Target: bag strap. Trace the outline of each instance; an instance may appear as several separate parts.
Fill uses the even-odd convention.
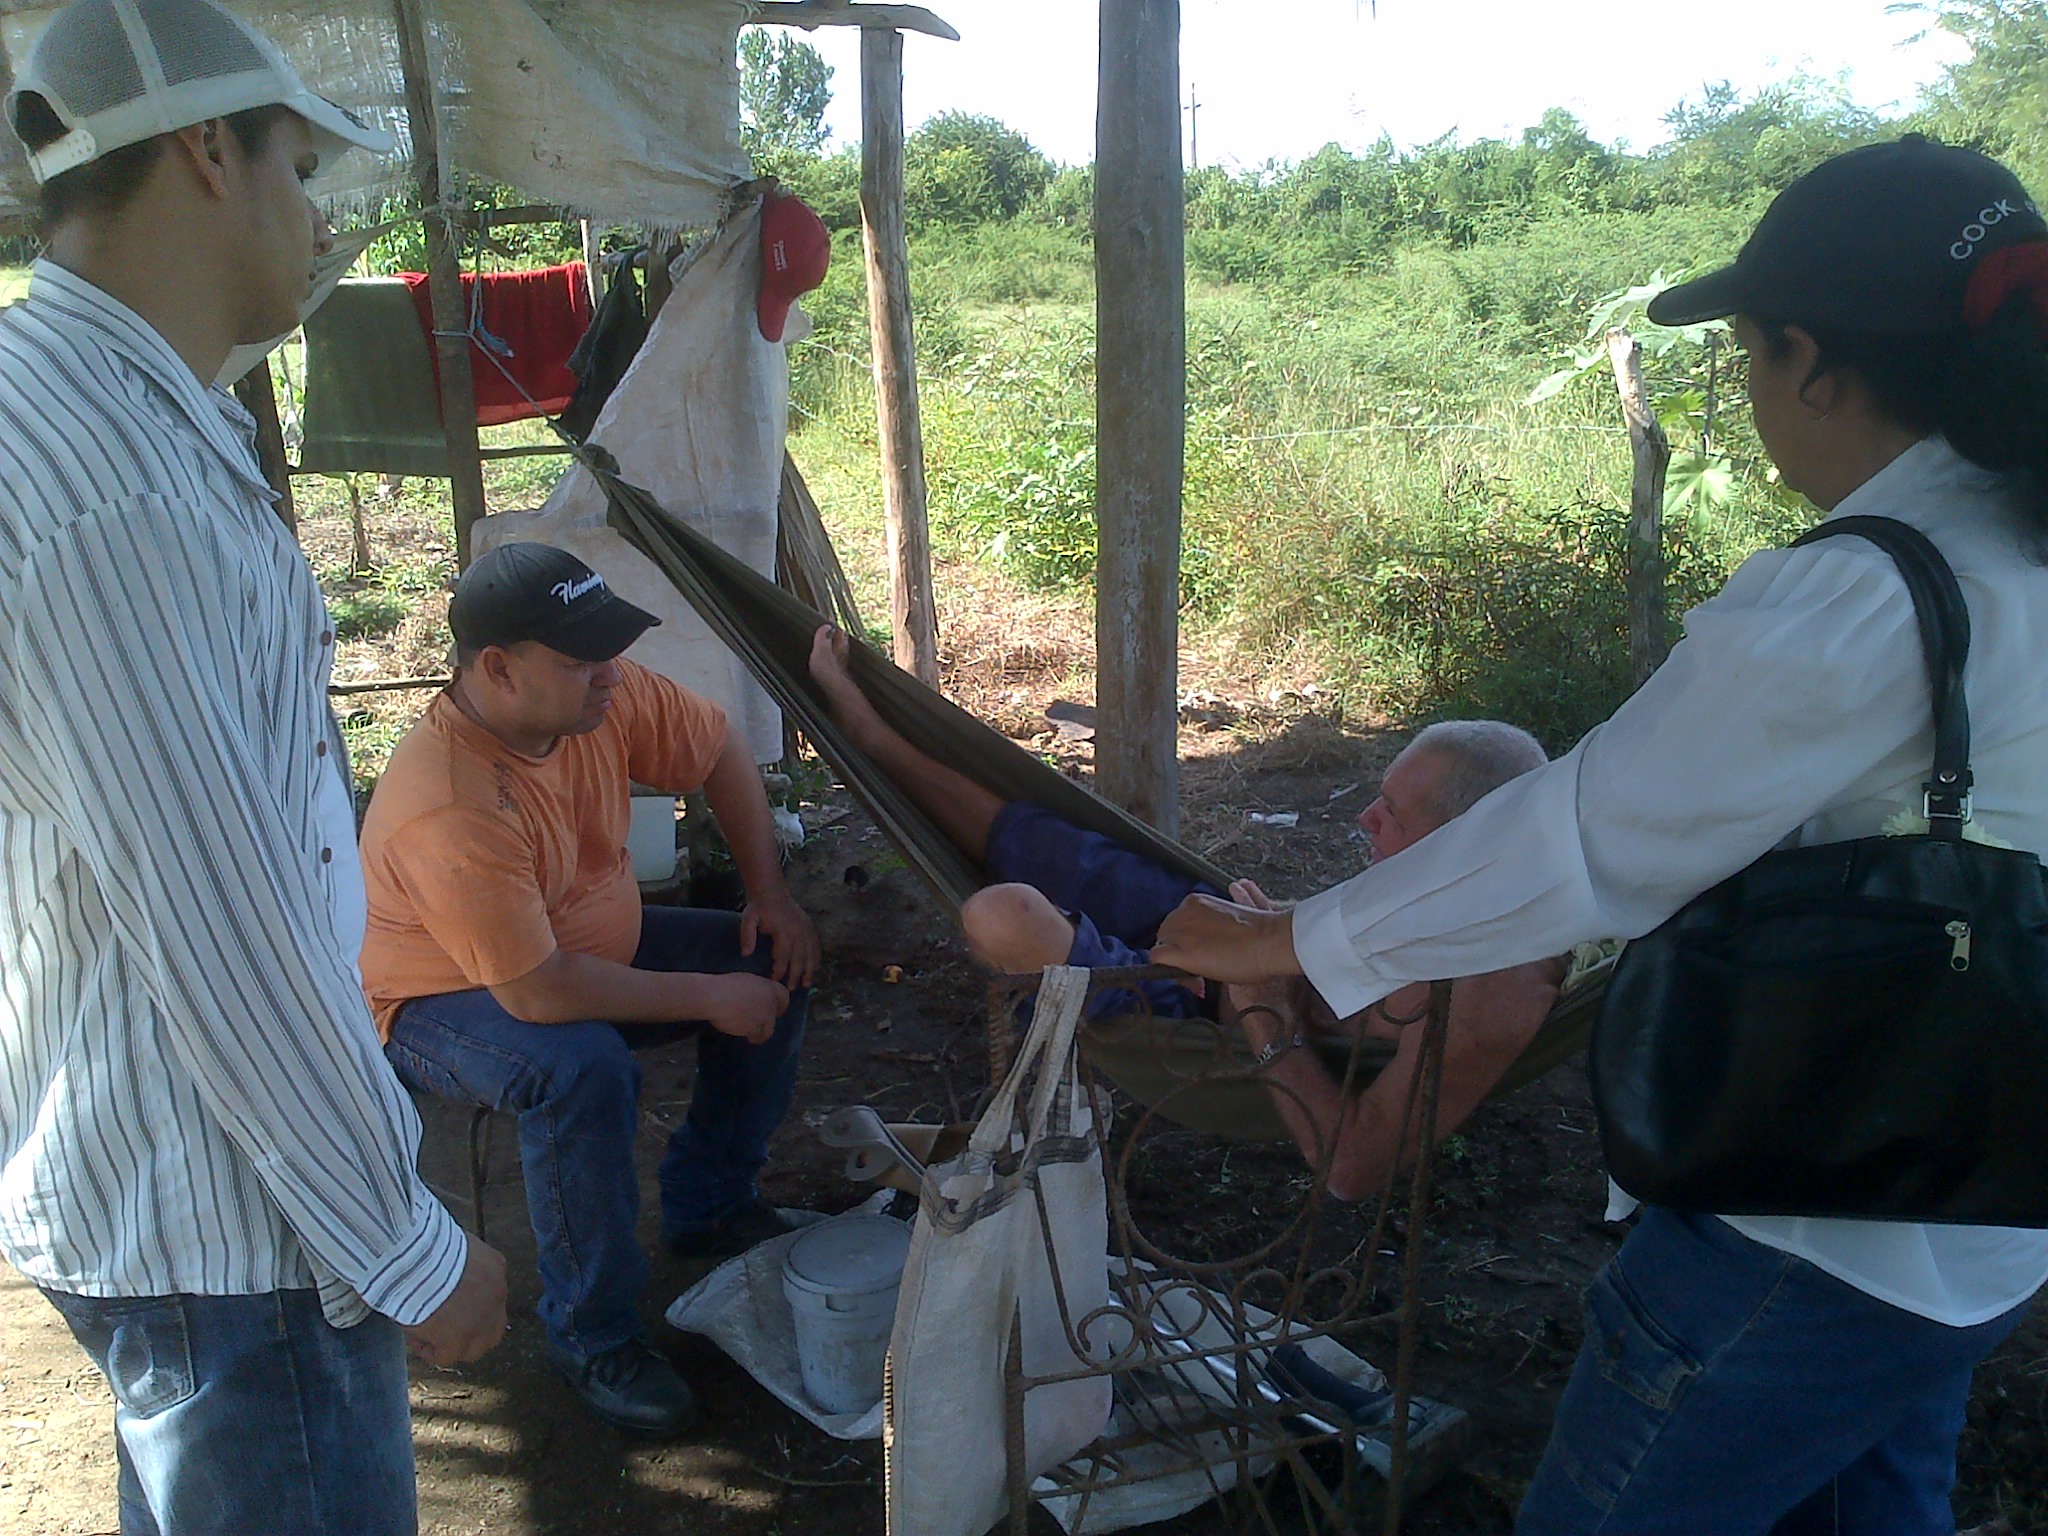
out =
[[[1923,786],[1923,810],[1932,837],[1957,841],[1971,816],[1970,725],[1962,677],[1972,638],[1968,607],[1952,570],[1936,546],[1921,531],[1897,519],[1874,516],[1850,516],[1827,521],[1793,542],[1795,548],[1838,535],[1862,536],[1889,556],[1900,571],[1914,603],[1932,694],[1936,746],[1929,780]]]
[[[1039,1134],[1050,1109],[1049,1079],[1057,1087],[1057,1074],[1064,1071],[1073,1050],[1089,978],[1086,968],[1055,966],[1045,970],[1031,1025],[1013,1058],[1009,1071],[992,1097],[970,1137],[969,1151],[991,1156],[1008,1146],[1013,1132],[1017,1103],[1026,1080],[1036,1068],[1039,1081],[1026,1119]]]
[[[1091,977],[1088,968],[1056,965],[1045,969],[1039,993],[1038,1008],[1054,1013],[1055,1025],[1048,1037],[1039,1063],[1038,1078],[1026,1115],[1027,1138],[1034,1143],[1044,1137],[1058,1091],[1078,1086],[1075,1040],[1083,1014]]]

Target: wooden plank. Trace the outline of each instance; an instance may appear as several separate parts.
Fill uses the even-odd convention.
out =
[[[574,450],[562,442],[542,442],[529,444],[483,447],[479,451],[480,458],[485,461],[492,461],[521,458],[572,454]]]
[[[416,690],[446,687],[452,679],[447,676],[423,676],[379,679],[357,683],[331,684],[327,690],[330,696],[340,697],[378,692]]]
[[[276,509],[286,528],[296,533],[295,505],[290,484],[291,467],[288,460],[267,356],[259,362],[233,386],[236,397],[255,419],[258,460],[266,480],[279,494]]]
[[[931,686],[938,685],[935,617],[932,593],[927,494],[914,351],[904,207],[902,34],[873,28],[862,33],[862,158],[861,203],[868,300],[885,497],[894,663]]]
[[[533,204],[491,209],[467,208],[451,214],[450,223],[464,233],[473,233],[485,222],[491,227],[528,225],[550,223],[563,224],[579,222],[579,216],[556,205]]]
[[[561,442],[541,442],[537,443],[479,447],[479,458],[485,462],[541,456],[567,456],[573,453],[573,449]],[[334,472],[329,470],[304,471],[290,466],[289,473],[296,477],[331,478]]]
[[[1626,581],[1631,678],[1639,687],[1663,661],[1670,648],[1665,608],[1662,512],[1670,453],[1668,440],[1647,400],[1638,341],[1623,327],[1608,331],[1606,339],[1622,410],[1629,430],[1633,463],[1629,525],[1626,549]]]
[[[428,286],[434,327],[444,439],[449,463],[458,570],[470,563],[473,524],[487,513],[478,440],[467,311],[460,291],[459,232],[445,210],[432,85],[431,58],[420,0],[395,0],[415,174],[422,201],[428,257]]]
[[[1178,64],[1179,0],[1101,0],[1095,208],[1097,300],[1097,787],[1105,796],[1171,836],[1178,830],[1177,717],[1178,576],[1184,443],[1185,340],[1183,207]]]
[[[957,42],[960,35],[953,27],[924,7],[889,4],[855,4],[845,0],[761,0],[747,20],[754,25],[789,25],[812,31],[819,26],[855,26],[871,29],[917,32]]]

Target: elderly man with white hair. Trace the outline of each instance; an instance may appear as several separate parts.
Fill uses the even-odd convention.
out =
[[[963,904],[962,925],[974,956],[997,969],[1021,975],[1056,963],[1097,968],[1144,965],[1160,921],[1191,893],[1222,894],[1033,804],[1010,802],[919,750],[881,719],[847,671],[847,637],[830,627],[818,630],[811,670],[849,740],[893,778],[992,881]],[[1233,988],[1223,1001],[1241,1025],[1292,1135],[1313,1165],[1332,1147],[1328,1190],[1346,1201],[1373,1193],[1416,1146],[1400,1132],[1421,1031],[1395,1023],[1419,1009],[1420,988],[1398,993],[1378,1007],[1340,1024],[1301,987]],[[1429,726],[1389,765],[1377,797],[1357,819],[1375,861],[1393,857],[1509,780],[1546,762],[1544,750],[1528,732],[1499,721],[1456,721]],[[1556,998],[1563,965],[1547,960],[1461,981],[1454,990],[1437,1119],[1438,1135],[1448,1135],[1470,1115],[1540,1027]],[[1353,1099],[1305,1047],[1313,1033],[1355,1030],[1396,1041],[1396,1055],[1373,1083]],[[1215,1012],[1216,1000],[1174,980],[1138,983],[1154,1018],[1191,1018]],[[1131,993],[1107,991],[1090,1002],[1097,1014],[1128,1010]],[[1238,880],[1229,893],[1240,904],[1272,905],[1254,883]]]
[[[1328,1190],[1336,1199],[1355,1200],[1374,1194],[1419,1145],[1420,1121],[1404,1126],[1422,1033],[1417,1021],[1427,1000],[1428,984],[1413,983],[1349,1020],[1338,1021],[1312,989],[1297,982],[1227,988],[1228,997],[1293,1138],[1313,1165],[1329,1156]],[[1357,818],[1375,864],[1393,858],[1510,780],[1545,764],[1546,754],[1531,734],[1504,721],[1443,721],[1422,730],[1383,774],[1379,795]],[[1435,1125],[1438,1137],[1448,1136],[1465,1122],[1528,1044],[1554,1005],[1565,968],[1560,960],[1546,960],[1458,980],[1452,991]],[[1352,1098],[1308,1045],[1318,1033],[1347,1034],[1353,1031],[1396,1042],[1395,1056],[1364,1091]],[[1270,910],[1274,905],[1251,881],[1233,883],[1233,900]]]

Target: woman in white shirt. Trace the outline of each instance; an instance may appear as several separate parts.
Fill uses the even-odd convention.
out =
[[[1638,693],[1561,760],[1512,782],[1395,860],[1281,914],[1196,897],[1165,923],[1153,959],[1229,982],[1305,973],[1341,1017],[1412,981],[1489,972],[1609,935],[1637,936],[1774,847],[1871,836],[1917,816],[1933,745],[1929,693],[1911,598],[1892,561],[1860,538],[1757,554],[1686,620],[1686,638]],[[1974,835],[2048,853],[2048,280],[2048,226],[2012,174],[1982,156],[1912,137],[1836,157],[1785,190],[1731,266],[1658,296],[1649,313],[1664,324],[1734,316],[1759,435],[1787,483],[1832,516],[1871,514],[1906,520],[1930,537],[1958,574],[1974,631],[1965,680],[1973,727]],[[2048,1274],[2048,1231],[1809,1218],[1730,1218],[1650,1208],[1590,1292],[1586,1341],[1517,1526],[1523,1536],[1949,1535],[1955,1450],[1974,1366],[2013,1329]]]

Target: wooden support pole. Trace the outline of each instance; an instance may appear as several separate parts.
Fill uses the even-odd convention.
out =
[[[1097,303],[1097,776],[1101,793],[1171,836],[1177,831],[1177,604],[1184,441],[1185,349],[1183,203],[1178,62],[1179,0],[1101,0],[1095,200]]]
[[[1670,452],[1669,441],[1648,402],[1642,370],[1640,345],[1626,328],[1608,330],[1606,339],[1622,409],[1629,430],[1633,461],[1626,578],[1631,679],[1640,687],[1670,651],[1665,610],[1662,514]]]
[[[240,402],[255,418],[257,432],[256,441],[259,463],[266,480],[279,494],[276,509],[286,528],[296,533],[295,505],[290,484],[290,471],[270,368],[270,360],[266,356],[234,384],[233,391]]]
[[[866,28],[861,35],[862,139],[861,203],[869,312],[885,496],[894,664],[932,686],[938,683],[935,617],[932,592],[927,492],[915,365],[904,208],[904,135],[901,32]]]
[[[818,26],[848,26],[918,32],[952,41],[959,41],[959,32],[924,7],[887,4],[854,4],[844,0],[765,0],[755,6],[748,20],[753,25],[788,25],[814,31]]]
[[[434,105],[432,63],[421,0],[395,0],[414,167],[423,207],[428,258],[428,286],[434,327],[443,431],[450,473],[458,569],[466,568],[471,558],[471,528],[487,511],[478,441],[467,312],[460,285],[459,235],[446,210]]]

